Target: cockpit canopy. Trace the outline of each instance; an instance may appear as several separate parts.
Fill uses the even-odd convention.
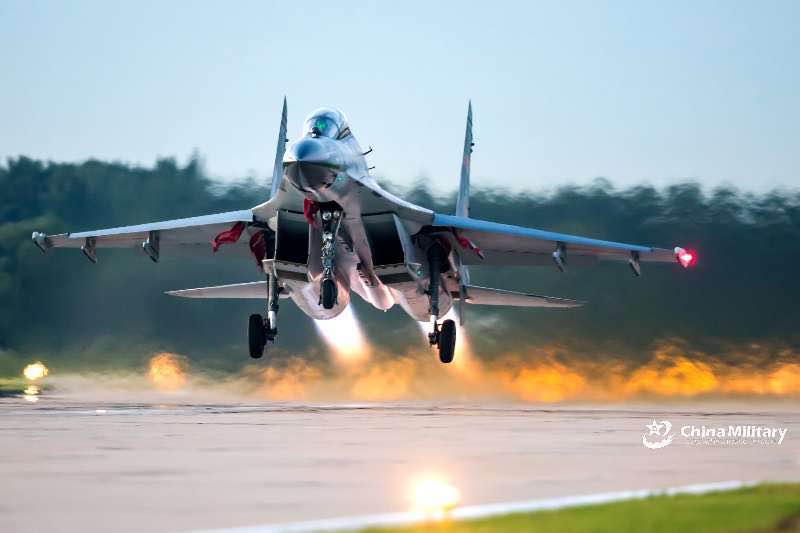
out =
[[[315,137],[326,137],[334,139],[342,139],[350,135],[350,130],[345,115],[341,112],[332,108],[319,108],[311,113],[306,119],[304,123],[304,135]]]

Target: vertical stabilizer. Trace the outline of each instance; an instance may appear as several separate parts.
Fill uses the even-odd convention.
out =
[[[456,216],[469,217],[469,212],[470,173],[471,153],[474,145],[472,131],[472,109],[470,100],[468,107],[468,111],[461,169],[459,189],[456,206]]]
[[[465,217],[469,217],[470,172],[471,156],[474,145],[472,131],[472,110],[471,101],[469,102],[460,178],[460,183],[456,206],[456,216]],[[455,308],[458,321],[462,326],[465,320],[463,310],[463,303],[468,298],[467,289],[469,282],[469,274],[467,266],[462,264],[458,252],[455,257],[459,280],[459,293],[460,297]]]
[[[271,198],[275,196],[279,188],[283,172],[283,158],[285,150],[287,138],[287,102],[286,97],[284,97],[281,120],[273,170],[270,197]]]

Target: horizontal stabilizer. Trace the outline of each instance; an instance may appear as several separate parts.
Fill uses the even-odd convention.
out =
[[[470,304],[498,306],[532,307],[543,308],[571,308],[583,306],[585,302],[571,299],[552,297],[506,290],[473,286],[467,286],[466,291],[467,295],[466,302]]]
[[[224,299],[224,298],[237,299],[268,299],[268,283],[265,281],[254,282],[190,289],[167,291],[166,294],[182,297],[189,298]]]

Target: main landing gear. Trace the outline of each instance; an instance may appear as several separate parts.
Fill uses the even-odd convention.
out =
[[[430,271],[429,295],[430,301],[430,311],[431,331],[428,335],[430,346],[438,346],[439,358],[442,363],[449,363],[453,361],[456,341],[456,329],[454,321],[449,319],[442,322],[441,328],[438,324],[439,306],[439,290],[441,274],[441,268],[444,258],[444,251],[441,245],[436,243],[429,249],[428,256]]]
[[[323,274],[320,289],[320,303],[324,309],[331,309],[337,304],[337,285],[334,274],[336,246],[336,238],[342,217],[342,210],[323,207],[319,210],[322,221],[322,233],[321,260],[323,268]]]
[[[265,320],[260,314],[252,314],[249,318],[248,338],[249,342],[249,353],[252,358],[260,358],[264,355],[266,347],[275,340],[277,333],[277,313],[279,308],[278,301],[280,289],[277,282],[277,277],[273,274],[269,274],[268,316]]]

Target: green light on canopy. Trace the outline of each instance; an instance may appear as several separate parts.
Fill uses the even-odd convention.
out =
[[[322,131],[326,130],[327,128],[328,122],[324,119],[323,118],[319,118],[315,123],[315,127]]]

